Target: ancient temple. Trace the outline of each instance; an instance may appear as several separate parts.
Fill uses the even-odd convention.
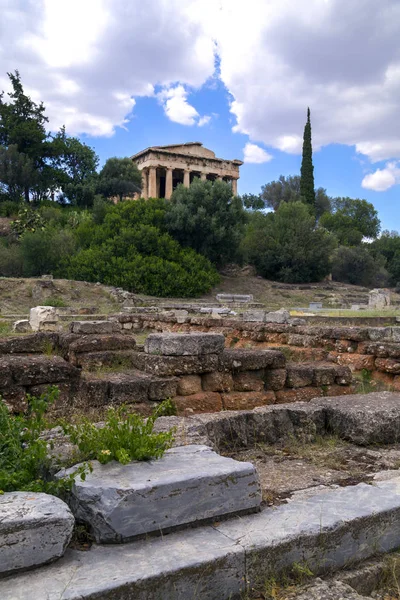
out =
[[[162,146],[156,146],[145,149],[131,157],[142,172],[142,198],[149,198],[153,197],[170,199],[174,189],[180,183],[188,187],[195,177],[214,181],[218,179],[231,183],[233,196],[237,194],[237,181],[239,177],[239,167],[244,163],[239,160],[228,160],[217,158],[214,152],[206,148],[199,142],[188,142],[190,143]]]

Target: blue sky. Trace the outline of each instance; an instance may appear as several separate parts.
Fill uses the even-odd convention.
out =
[[[7,90],[6,72],[19,69],[26,90],[36,101],[44,100],[52,131],[65,124],[68,134],[77,136],[94,148],[103,162],[110,156],[129,156],[150,145],[200,141],[220,157],[243,159],[238,193],[258,193],[262,185],[283,175],[299,174],[303,131],[308,105],[311,109],[316,187],[323,186],[331,196],[346,195],[370,200],[379,212],[383,228],[400,230],[399,192],[400,174],[400,5],[398,0],[266,0],[115,0],[0,0],[0,88]]]

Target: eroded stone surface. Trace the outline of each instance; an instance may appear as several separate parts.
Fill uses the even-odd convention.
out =
[[[100,320],[96,321],[74,321],[70,323],[70,332],[77,334],[108,334],[117,333],[121,331],[121,326],[119,322],[115,320],[105,321],[106,320],[101,321]]]
[[[55,560],[62,556],[71,538],[74,524],[74,518],[68,506],[60,499],[47,494],[28,492],[11,492],[0,495],[0,574],[2,575],[35,567]],[[4,597],[0,592],[0,597]]]
[[[145,352],[148,354],[156,354],[166,356],[192,356],[218,354],[223,351],[225,339],[222,334],[208,333],[194,333],[186,334],[165,333],[161,334],[150,334],[147,338],[145,344]]]
[[[86,480],[77,479],[72,490],[70,505],[77,519],[89,524],[97,542],[124,542],[136,536],[152,532],[157,532],[174,527],[236,512],[257,508],[261,501],[261,493],[257,475],[253,465],[220,456],[205,446],[184,446],[168,450],[162,459],[148,462],[133,462],[125,466],[114,462],[103,465],[93,461],[93,472],[87,475]]]
[[[58,320],[57,310],[53,307],[47,306],[37,306],[30,309],[30,314],[29,321],[32,331],[40,331],[42,327],[45,323],[56,323]]]

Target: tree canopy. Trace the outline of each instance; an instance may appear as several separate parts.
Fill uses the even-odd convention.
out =
[[[332,204],[333,212],[323,214],[320,220],[320,225],[334,233],[341,245],[350,246],[355,246],[360,244],[363,238],[376,238],[380,231],[380,222],[377,211],[372,204],[363,199],[354,199],[347,197],[332,199]]]
[[[135,163],[130,158],[122,158],[112,157],[107,160],[100,172],[98,190],[107,197],[118,197],[121,201],[126,197],[133,197],[134,193],[141,193],[141,174]]]
[[[287,176],[281,175],[277,181],[273,181],[267,184],[262,186],[260,195],[266,206],[275,210],[280,206],[282,202],[292,202],[305,201],[301,195],[300,186],[301,177],[297,175],[291,175]],[[317,219],[325,212],[331,210],[330,200],[324,188],[320,187],[315,191],[315,210]]]
[[[308,107],[307,112],[307,121],[304,130],[302,156],[301,170],[300,185],[300,196],[305,199],[306,203],[313,207],[314,207],[315,203],[314,176],[314,169],[312,159],[312,142],[310,114],[310,110]]]

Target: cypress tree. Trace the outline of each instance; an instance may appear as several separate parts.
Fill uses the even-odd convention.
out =
[[[315,203],[314,174],[314,169],[312,161],[311,123],[310,120],[310,110],[308,107],[307,112],[307,121],[304,129],[303,142],[300,187],[300,194],[308,204],[314,207]]]

